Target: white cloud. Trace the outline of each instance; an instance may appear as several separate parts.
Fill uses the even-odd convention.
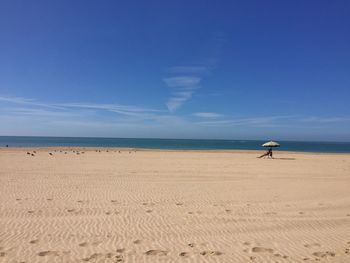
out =
[[[186,65],[177,66],[171,67],[167,69],[168,74],[179,75],[181,76],[175,76],[163,78],[163,80],[169,88],[181,89],[171,93],[172,96],[167,100],[166,105],[169,111],[173,112],[181,107],[184,103],[192,98],[194,93],[198,88],[202,81],[203,75],[208,75],[212,70],[216,68],[219,60],[220,52],[222,46],[225,39],[225,35],[220,33],[216,33],[209,43],[208,48],[205,53],[201,58],[199,62]],[[186,90],[189,92],[185,94],[181,94],[180,92]]]
[[[286,120],[295,119],[295,116],[264,116],[262,117],[240,118],[227,119],[221,120],[213,120],[203,121],[197,122],[197,124],[207,126],[214,126],[218,127],[229,126],[235,126],[239,125],[248,126],[265,126],[270,125],[268,126],[279,124],[277,125],[281,125],[281,120]]]
[[[196,86],[200,84],[201,79],[200,77],[186,76],[176,76],[178,77],[174,77],[164,78],[163,81],[170,87],[178,87],[183,88]]]
[[[81,116],[81,112],[61,111],[56,111],[44,109],[32,108],[28,108],[20,107],[22,108],[16,107],[7,107],[5,108],[1,108],[2,113],[8,115],[24,116],[29,115],[35,116],[50,117],[76,117]],[[2,115],[1,112],[0,115]]]
[[[350,117],[305,117],[307,118],[303,118],[299,121],[305,122],[320,123],[331,123],[344,122],[348,122],[350,121]]]
[[[153,109],[135,106],[130,105],[110,104],[85,103],[61,103],[59,104],[55,104],[57,105],[68,108],[79,108],[86,109],[103,110],[124,115],[137,117],[144,118],[149,118],[159,113],[165,112],[157,109]]]
[[[71,110],[72,108],[83,109],[104,110],[121,114],[128,115],[148,113],[160,113],[165,111],[163,110],[154,109],[130,105],[112,104],[90,103],[83,102],[69,103],[47,103],[39,102],[34,99],[25,98],[21,97],[12,97],[0,96],[0,101],[4,102],[8,104],[16,104],[28,106],[27,111],[31,107],[48,108],[56,110],[67,111]],[[24,110],[24,108],[21,109]]]
[[[179,108],[187,101],[191,99],[193,94],[195,90],[199,88],[199,86],[201,79],[200,77],[186,76],[176,76],[178,77],[164,78],[163,80],[166,84],[169,87],[173,89],[172,95],[165,104],[170,112],[173,112]]]
[[[173,97],[168,100],[166,104],[167,107],[170,112],[173,112],[182,106],[182,104],[188,100],[192,97],[192,94],[190,92],[188,96],[181,96]]]
[[[198,112],[191,114],[195,116],[197,117],[206,118],[217,118],[222,116],[221,114],[210,112]]]
[[[197,74],[208,73],[208,67],[203,65],[201,66],[177,66],[171,67],[167,70],[169,73],[178,74]]]
[[[10,96],[0,96],[0,101],[11,104],[15,104],[32,106],[37,107],[44,107],[49,108],[60,109],[60,107],[59,106],[45,103],[41,103],[33,99],[29,98],[18,97]]]
[[[70,103],[49,103],[25,98],[0,96],[0,135],[40,135],[63,136],[93,136],[126,137],[197,138],[227,138],[239,136],[243,138],[257,138],[263,134],[276,135],[291,139],[296,137],[295,133],[306,134],[312,134],[310,138],[317,135],[326,139],[332,134],[343,136],[342,138],[349,138],[345,131],[349,130],[350,116],[321,116],[289,115],[263,116],[253,117],[220,115],[219,113],[209,112],[194,112],[192,117],[188,115],[184,116],[168,113],[179,108],[182,104],[193,96],[193,88],[183,89],[175,88],[168,102],[169,111],[132,105],[109,104],[103,103],[86,103],[82,102]],[[199,118],[193,122],[194,116]]]
[[[179,108],[187,101],[191,99],[194,92],[198,87],[188,87],[185,89],[177,89],[177,91],[172,93],[172,97],[170,97],[166,103],[166,105],[169,111],[172,112],[173,112]]]

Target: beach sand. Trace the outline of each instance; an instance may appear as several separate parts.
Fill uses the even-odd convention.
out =
[[[263,152],[150,151],[107,149],[50,149],[36,148],[29,149],[1,148],[0,153],[0,262],[222,262],[350,262],[350,155],[305,153],[275,152],[275,160],[255,158]]]

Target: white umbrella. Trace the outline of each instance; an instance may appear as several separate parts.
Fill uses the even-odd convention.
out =
[[[261,145],[264,147],[278,147],[281,145],[279,143],[272,141],[268,141],[270,142],[267,142]]]

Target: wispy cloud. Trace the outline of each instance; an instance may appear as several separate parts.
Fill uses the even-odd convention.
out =
[[[306,118],[301,118],[300,121],[303,122],[320,123],[331,123],[346,122],[350,122],[350,117],[304,117]]]
[[[241,138],[255,138],[259,134],[294,134],[295,132],[312,131],[332,132],[335,127],[344,131],[350,128],[350,116],[315,116],[293,115],[257,116],[232,115],[213,112],[200,111],[189,114],[170,114],[169,111],[134,105],[124,105],[112,103],[93,103],[81,102],[69,103],[40,101],[28,98],[0,96],[0,135],[29,135],[76,136],[150,137],[197,138],[209,138],[227,138],[241,134]],[[201,82],[171,80],[178,93],[173,95],[173,105],[167,105],[171,108],[175,108],[192,96],[192,87],[190,83],[199,83]],[[176,85],[181,83],[180,88]]]
[[[271,116],[249,117],[240,117],[224,119],[214,120],[209,120],[199,121],[195,123],[202,126],[219,127],[228,127],[239,126],[246,127],[250,126],[259,127],[284,127],[291,126],[295,127],[304,123],[303,126],[307,123],[314,125],[319,124],[340,123],[338,124],[344,123],[342,124],[350,123],[350,117],[303,117],[295,115],[286,115],[282,116]]]
[[[171,95],[167,100],[166,105],[169,111],[173,113],[182,106],[185,102],[190,100],[195,92],[199,89],[204,76],[209,74],[216,67],[218,63],[220,52],[224,40],[224,36],[222,34],[218,34],[213,38],[209,49],[205,55],[201,57],[199,62],[175,66],[168,68],[167,73],[171,75],[163,78],[164,83],[170,88],[172,88]]]
[[[201,121],[197,122],[197,124],[207,126],[223,127],[224,126],[235,126],[239,125],[244,126],[260,126],[276,124],[281,124],[281,120],[293,119],[296,116],[264,116],[260,117],[240,118],[235,118],[219,120],[213,120]]]
[[[0,96],[0,117],[9,120],[9,118],[13,120],[17,119],[22,121],[30,119],[48,125],[52,125],[65,124],[66,126],[70,123],[84,123],[85,126],[89,126],[89,123],[99,123],[103,126],[111,126],[116,127],[120,126],[137,127],[144,125],[144,128],[148,126],[162,125],[167,126],[175,124],[184,125],[186,120],[178,116],[170,115],[168,111],[151,108],[129,105],[98,103],[75,102],[70,103],[54,102],[50,103],[46,102],[41,102],[34,99],[15,97]],[[179,94],[179,96],[187,96],[184,94]]]
[[[25,98],[0,96],[0,130],[0,134],[5,135],[41,135],[64,136],[96,136],[147,137],[166,137],[170,134],[176,135],[175,127],[184,127],[185,130],[191,124],[183,117],[170,114],[165,110],[129,105],[77,102],[73,103],[51,102],[43,102],[32,99]],[[18,129],[19,126],[24,129]]]
[[[64,118],[71,117],[77,117],[82,116],[79,112],[63,111],[56,111],[44,109],[31,108],[19,107],[7,107],[9,108],[4,107],[6,108],[1,108],[2,112],[5,113],[18,116],[32,116],[53,117],[66,117]]]
[[[168,73],[175,74],[201,74],[208,73],[209,69],[207,66],[200,65],[198,66],[188,65],[190,66],[178,66],[170,67],[167,71]]]
[[[108,104],[86,103],[61,103],[59,104],[54,104],[56,105],[67,108],[89,109],[96,110],[102,110],[120,114],[123,115],[138,117],[143,118],[149,118],[153,116],[155,116],[156,113],[160,113],[165,112],[157,109],[153,109],[129,105],[112,104]]]
[[[49,108],[60,109],[60,107],[56,105],[45,103],[39,102],[34,99],[21,97],[9,96],[0,96],[0,102],[8,103],[31,106],[38,107],[44,107]]]
[[[71,103],[54,103],[40,102],[34,99],[19,97],[12,97],[0,96],[0,102],[4,102],[8,105],[14,104],[17,105],[26,106],[21,108],[15,107],[7,107],[5,112],[9,113],[10,111],[14,114],[19,114],[19,113],[28,115],[35,112],[44,114],[48,115],[50,114],[58,116],[59,114],[63,115],[73,111],[73,109],[76,109],[74,112],[77,112],[76,110],[100,110],[107,111],[120,114],[121,115],[145,117],[149,117],[157,114],[164,113],[164,110],[153,109],[131,105],[110,104],[92,103],[81,102]],[[45,111],[42,109],[46,109]]]
[[[168,100],[166,104],[167,107],[170,112],[173,112],[183,105],[182,104],[192,98],[192,96],[197,88],[198,90],[201,79],[200,77],[186,76],[179,76],[175,77],[165,78],[163,80],[167,85],[168,87],[173,88],[171,95],[172,95]]]
[[[192,115],[197,117],[204,118],[216,118],[224,116],[221,114],[210,112],[195,112],[197,113],[193,113]]]
[[[194,90],[190,90],[192,91],[182,92],[177,92],[173,93],[173,97],[170,98],[166,103],[166,105],[169,111],[172,112],[173,112],[182,106],[183,103],[192,98],[192,93],[193,95]]]
[[[163,81],[170,87],[189,88],[191,88],[200,84],[201,79],[200,77],[188,76],[176,76],[178,77],[174,77],[164,78]]]

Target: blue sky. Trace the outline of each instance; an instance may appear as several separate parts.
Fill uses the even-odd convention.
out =
[[[0,4],[0,135],[96,136],[102,137],[198,138],[320,140],[350,141],[350,1],[305,1],[98,1],[77,0],[71,1],[31,1],[3,0]]]

